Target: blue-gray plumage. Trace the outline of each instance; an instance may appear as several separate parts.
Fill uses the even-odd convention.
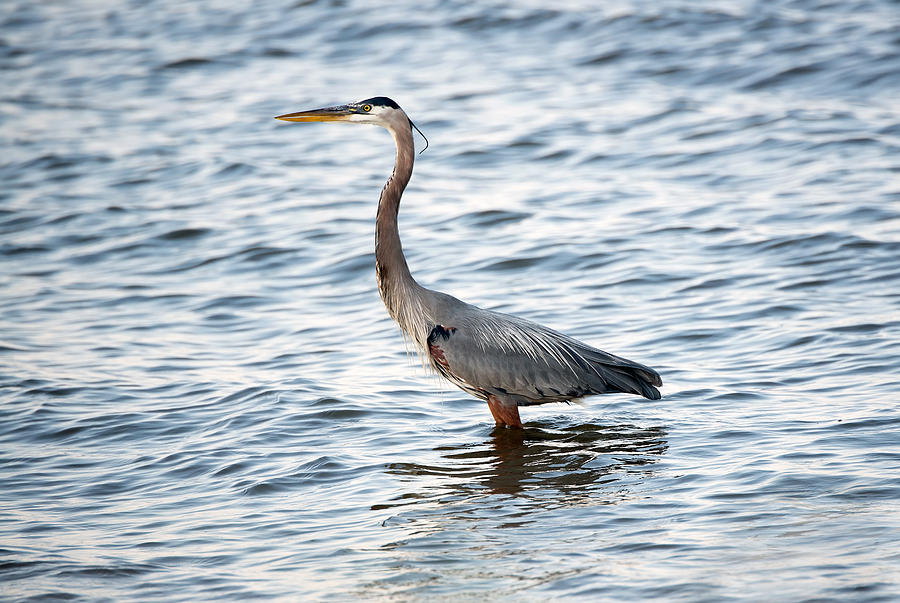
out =
[[[395,102],[385,97],[376,97],[349,104],[277,116],[284,121],[337,121],[378,125],[387,129],[395,140],[397,151],[394,171],[381,192],[376,218],[376,273],[380,294],[390,314],[435,370],[462,389],[486,401],[498,425],[522,427],[518,406],[566,401],[590,395],[614,392],[630,393],[659,400],[662,382],[658,373],[649,367],[602,351],[541,325],[513,316],[478,308],[445,294],[422,287],[412,278],[402,251],[397,222],[400,199],[411,176],[414,160],[413,123]]]

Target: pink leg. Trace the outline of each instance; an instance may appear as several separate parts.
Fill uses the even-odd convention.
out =
[[[497,426],[507,426],[515,428],[524,428],[519,415],[518,408],[515,402],[506,403],[497,398],[496,396],[490,395],[487,400],[489,408],[495,420]]]

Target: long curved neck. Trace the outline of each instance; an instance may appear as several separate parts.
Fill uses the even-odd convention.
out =
[[[375,250],[376,272],[380,294],[390,314],[399,324],[404,331],[416,338],[420,311],[413,306],[418,297],[420,287],[412,277],[403,253],[398,228],[398,213],[401,196],[411,177],[414,160],[414,145],[411,130],[407,124],[398,124],[389,128],[396,145],[396,157],[394,171],[382,190],[377,210],[375,234]]]

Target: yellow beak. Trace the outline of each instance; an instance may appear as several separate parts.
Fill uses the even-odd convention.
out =
[[[298,122],[328,121],[346,121],[353,113],[347,105],[337,106],[286,114],[274,117],[277,119],[285,121]]]

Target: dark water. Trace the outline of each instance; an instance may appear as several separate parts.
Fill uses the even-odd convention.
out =
[[[0,595],[6,599],[216,600],[237,598],[447,600],[898,600],[900,589],[900,8],[896,2],[623,2],[599,10],[592,4],[409,2],[77,2],[4,2],[0,24],[0,283]],[[523,411],[525,432],[494,431],[485,405],[428,375],[406,352],[376,293],[371,249],[375,200],[392,162],[391,138],[374,128],[276,123],[272,115],[375,95],[392,95],[430,138],[400,213],[405,247],[418,280],[483,306],[518,313],[659,369],[666,382],[660,402],[617,395]]]

